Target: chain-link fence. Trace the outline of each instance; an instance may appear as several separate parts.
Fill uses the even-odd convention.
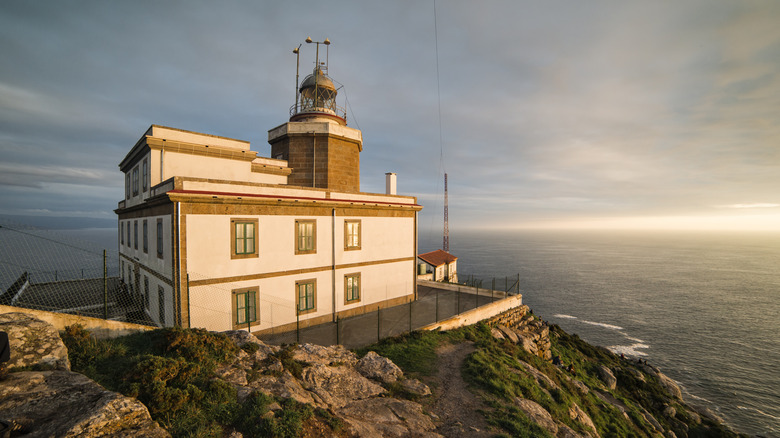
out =
[[[26,308],[149,324],[148,318],[140,311],[142,303],[128,292],[118,277],[118,264],[116,251],[108,249],[95,242],[75,237],[64,230],[43,230],[3,220],[0,224],[0,304]],[[100,230],[110,238],[117,234],[111,230]]]

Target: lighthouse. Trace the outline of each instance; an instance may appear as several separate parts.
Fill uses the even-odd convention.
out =
[[[319,45],[330,46],[330,41],[326,39],[322,42],[315,42],[307,38],[307,43],[316,45],[315,65],[311,74],[307,75],[298,87],[296,71],[296,99],[290,110],[290,117],[288,122],[269,130],[268,141],[271,146],[271,157],[287,161],[292,172],[288,179],[288,185],[327,189],[346,192],[360,192],[360,160],[359,155],[362,150],[362,131],[347,126],[346,113],[343,107],[337,105],[338,90],[328,75],[328,58],[323,62],[319,59]],[[300,58],[300,47],[293,52]]]

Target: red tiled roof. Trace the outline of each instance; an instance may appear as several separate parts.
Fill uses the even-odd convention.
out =
[[[438,266],[450,263],[458,259],[454,256],[442,250],[436,250],[434,251],[418,255],[418,257],[427,263],[433,266]]]

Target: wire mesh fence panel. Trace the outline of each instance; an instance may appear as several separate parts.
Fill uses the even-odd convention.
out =
[[[112,242],[115,246],[116,231],[111,229],[91,230],[80,230],[80,236],[95,237],[94,241],[72,236],[74,230],[43,230],[3,220],[0,223],[0,304],[26,308],[148,324],[152,323],[143,312],[143,301],[138,294],[132,294],[119,278],[119,265],[115,248],[108,249]],[[110,242],[102,247],[95,240]]]

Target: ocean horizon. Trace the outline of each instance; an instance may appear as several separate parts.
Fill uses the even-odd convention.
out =
[[[470,275],[482,280],[483,287],[490,287],[492,278],[496,278],[497,288],[503,287],[506,277],[511,284],[519,278],[523,300],[536,314],[591,343],[634,358],[641,358],[656,366],[680,384],[687,402],[710,409],[737,431],[769,438],[780,437],[780,333],[780,233],[745,232],[617,231],[491,231],[450,232],[450,252],[458,257],[458,272],[461,283]],[[441,237],[420,236],[420,252],[441,248]]]

